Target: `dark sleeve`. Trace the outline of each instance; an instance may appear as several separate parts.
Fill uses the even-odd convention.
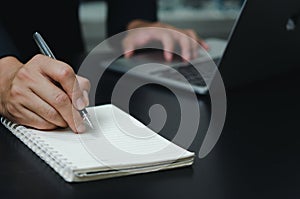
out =
[[[1,22],[0,23],[0,58],[2,58],[6,56],[12,56],[19,57],[19,54],[15,46],[12,41]]]
[[[129,22],[135,19],[140,19],[155,22],[153,21],[157,21],[157,4],[156,0],[107,0],[108,11],[107,16],[106,26],[107,32],[107,36],[109,37],[126,30],[126,28]]]

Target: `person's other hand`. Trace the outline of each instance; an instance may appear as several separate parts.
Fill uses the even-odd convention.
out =
[[[85,127],[82,119],[78,111],[88,105],[88,97],[87,93],[90,89],[90,85],[88,80],[84,78],[76,76],[72,68],[67,64],[43,55],[36,55],[31,60],[24,64],[14,57],[7,57],[0,59],[0,114],[15,122],[32,127],[45,130],[69,126],[75,132],[81,133],[85,131]]]
[[[199,37],[197,35],[195,31],[191,29],[179,29],[167,24],[162,23],[158,22],[149,22],[141,20],[135,20],[128,24],[128,30],[137,28],[152,27],[157,27],[157,29],[153,28],[146,31],[142,29],[136,29],[135,31],[129,32],[123,40],[122,44],[125,53],[125,57],[131,57],[133,54],[135,49],[144,45],[153,40],[159,41],[162,43],[164,51],[164,56],[167,61],[172,61],[172,52],[174,52],[175,44],[178,43],[181,49],[181,56],[186,60],[190,60],[198,56],[199,45],[195,42],[191,42],[191,39],[197,41],[205,50],[209,49],[208,45]],[[160,28],[164,28],[173,30],[175,31],[166,31]],[[191,38],[189,39],[181,34],[178,33],[182,33],[186,35]]]

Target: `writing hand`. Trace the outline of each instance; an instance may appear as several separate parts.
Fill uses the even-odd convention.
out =
[[[81,133],[85,131],[85,127],[81,117],[77,110],[83,109],[88,103],[88,96],[84,93],[89,91],[90,86],[88,80],[81,77],[77,79],[76,75],[70,66],[62,62],[43,55],[36,55],[31,60],[24,64],[13,57],[7,57],[0,59],[0,79],[1,83],[0,94],[0,114],[15,122],[39,129],[52,129],[58,127],[65,127],[69,126],[73,131]],[[59,86],[53,82],[58,82]]]

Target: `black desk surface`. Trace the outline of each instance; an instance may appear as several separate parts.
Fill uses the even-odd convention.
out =
[[[274,198],[300,198],[300,149],[299,118],[300,109],[299,80],[286,75],[284,78],[266,82],[259,88],[255,85],[228,93],[228,108],[225,126],[220,139],[211,153],[203,159],[196,158],[193,166],[186,168],[158,172],[83,183],[67,183],[23,144],[1,125],[0,128],[0,198],[70,198],[198,198],[207,199]],[[161,134],[172,139],[172,133],[176,119],[176,101],[172,95],[158,86],[146,86],[138,91],[132,98],[131,112],[140,119],[147,123],[147,107],[151,104],[159,102],[168,104],[172,124],[162,130]],[[190,149],[198,153],[207,121],[209,117],[209,105],[207,97],[199,96],[201,112],[200,130]],[[99,103],[108,102],[110,90],[115,80],[108,76],[105,80],[105,88],[99,91]]]

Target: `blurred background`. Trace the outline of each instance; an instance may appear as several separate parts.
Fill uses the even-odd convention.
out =
[[[215,37],[225,39],[227,39],[234,22],[240,11],[241,6],[244,0],[158,0],[159,9],[158,12],[159,21],[173,25],[180,28],[193,28],[202,38]],[[105,26],[106,12],[107,8],[105,2],[100,0],[81,0],[80,9],[80,17],[82,25],[82,29],[87,50],[89,51],[102,41],[105,39],[105,32],[106,34]]]

